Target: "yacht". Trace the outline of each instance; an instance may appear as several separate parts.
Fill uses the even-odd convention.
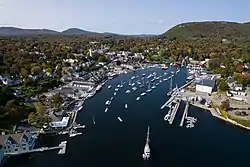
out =
[[[105,104],[108,105],[109,105],[109,102],[111,101],[107,100]]]
[[[133,87],[132,90],[134,90],[134,91],[138,89],[135,87]]]
[[[116,87],[115,91],[119,91],[118,87],[117,89]]]
[[[136,78],[137,77],[133,76],[131,78],[132,80]]]
[[[140,97],[137,97],[136,99],[137,101],[140,100]]]
[[[103,85],[99,85],[96,87],[96,91],[97,91],[101,90],[102,86]]]
[[[160,85],[158,84],[160,83],[156,83],[156,86]]]
[[[150,83],[149,81],[148,90],[147,88],[146,92],[151,92]]]
[[[105,111],[106,113],[108,110],[108,108],[106,108]]]
[[[169,78],[164,78],[163,81],[167,81],[168,79]]]
[[[113,95],[114,95],[115,97],[116,93],[115,91]]]
[[[120,88],[120,85],[117,85],[117,88]]]
[[[144,160],[148,160],[150,158],[150,154],[149,139],[149,132],[150,128],[148,125],[148,128],[146,142],[144,149],[143,158]]]
[[[140,94],[142,95],[140,96],[145,96],[147,94],[144,92]]]
[[[129,108],[128,107],[127,103],[126,105],[125,103],[125,109]]]
[[[143,76],[147,75],[145,74],[145,73],[141,75]]]
[[[123,122],[123,120],[119,117],[117,117],[120,122]]]
[[[113,86],[109,85],[108,88],[109,89]]]
[[[170,114],[169,113],[165,115],[164,120],[167,121],[168,121],[169,117],[170,119]]]
[[[126,92],[127,94],[131,92],[130,90],[126,90]]]
[[[134,86],[135,84],[136,83],[132,83],[131,86]]]

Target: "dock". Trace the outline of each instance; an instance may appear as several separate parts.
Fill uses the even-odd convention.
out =
[[[170,116],[169,124],[172,124],[174,120],[175,116],[177,112],[181,102],[181,98],[178,98],[175,105],[173,110]]]
[[[186,97],[186,104],[182,118],[179,126],[181,126],[182,128],[185,118],[187,117],[188,113],[189,106],[188,97]]]
[[[39,152],[48,151],[60,149],[58,153],[59,154],[65,154],[66,150],[66,147],[67,141],[63,141],[65,142],[62,142],[58,145],[60,146],[48,147],[43,147],[35,149],[27,150],[18,151],[14,152],[4,153],[5,156],[10,156],[23,154],[32,153]]]

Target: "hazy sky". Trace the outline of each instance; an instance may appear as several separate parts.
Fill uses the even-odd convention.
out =
[[[126,34],[157,34],[161,33],[175,25],[184,22],[210,20],[222,20],[229,21],[246,22],[250,20],[250,0],[0,0],[0,26],[14,26],[24,28],[44,28],[62,31],[68,28],[75,27],[87,30],[102,32],[112,32]]]

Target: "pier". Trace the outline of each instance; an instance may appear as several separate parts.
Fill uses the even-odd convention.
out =
[[[169,124],[172,124],[174,120],[176,114],[180,105],[181,99],[182,98],[178,98],[177,100],[176,98],[176,103],[172,112],[170,116]]]
[[[188,95],[186,98],[186,104],[182,118],[179,126],[181,126],[182,128],[185,118],[186,118],[188,114],[189,104],[188,99]]]
[[[30,153],[40,152],[54,150],[60,149],[58,153],[59,154],[65,154],[66,150],[66,147],[67,141],[63,141],[65,142],[62,142],[58,145],[60,146],[48,147],[43,147],[35,149],[27,150],[18,151],[14,152],[4,153],[5,156],[10,156],[23,154]]]

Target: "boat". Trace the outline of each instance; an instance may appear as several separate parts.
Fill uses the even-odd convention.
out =
[[[100,91],[102,87],[102,85],[98,85],[96,88],[96,91]]]
[[[117,89],[116,87],[115,91],[119,91],[118,87]]]
[[[128,107],[127,103],[126,105],[125,103],[125,109],[129,108]]]
[[[122,117],[117,117],[120,122],[122,122],[124,121],[120,118]]]
[[[116,93],[115,91],[113,95],[114,95],[115,97]]]
[[[164,78],[163,81],[167,81],[168,79],[169,78]]]
[[[84,106],[80,106],[78,109],[79,112],[83,107]]]
[[[164,75],[168,74],[166,73],[165,71]]]
[[[108,110],[108,108],[106,108],[105,111],[106,113]]]
[[[151,92],[152,89],[150,87],[150,83],[149,81],[148,90],[147,88],[146,92]]]
[[[148,79],[152,77],[152,74],[151,74],[146,78]]]
[[[108,88],[109,89],[113,86],[109,85]]]
[[[117,88],[120,88],[120,85],[117,85]]]
[[[162,70],[166,70],[167,68],[168,67],[164,64],[162,64],[161,68]]]
[[[140,96],[145,96],[147,94],[144,92],[140,94],[142,95]]]
[[[74,137],[78,135],[82,135],[82,132],[77,132],[79,133],[75,133],[69,134],[69,137]]]
[[[156,72],[154,72],[153,75],[156,75]]]
[[[149,135],[150,127],[148,126],[147,136],[146,141],[146,143],[144,147],[144,151],[143,155],[142,155],[144,160],[148,160],[150,158],[150,154],[149,139]]]
[[[162,80],[159,80],[159,83],[162,83]]]
[[[131,80],[129,80],[129,86],[131,86]]]
[[[160,83],[156,83],[156,86],[160,85],[158,84]]]
[[[171,79],[170,82],[169,93],[168,91],[167,96],[171,96],[173,90],[172,89],[172,77],[169,78]]]
[[[140,97],[137,97],[136,99],[137,101],[140,100]]]
[[[132,90],[134,90],[134,91],[138,89],[135,87],[133,87]]]
[[[174,71],[171,71],[172,74],[174,74]]]
[[[131,86],[134,86],[135,84],[136,83],[132,83]]]
[[[109,105],[109,102],[111,101],[107,100],[105,104],[108,105]]]
[[[93,124],[95,124],[95,120],[93,115],[92,120]]]
[[[151,88],[151,89],[155,89],[156,87],[154,82],[153,85]]]
[[[137,77],[133,76],[131,78],[132,80],[136,78]]]
[[[130,90],[126,90],[126,92],[127,94],[131,92]]]
[[[123,84],[121,80],[120,88],[124,87],[123,86]]]
[[[145,72],[143,75],[142,73],[142,76],[146,76]]]
[[[111,97],[110,100],[112,101],[114,97]]]

